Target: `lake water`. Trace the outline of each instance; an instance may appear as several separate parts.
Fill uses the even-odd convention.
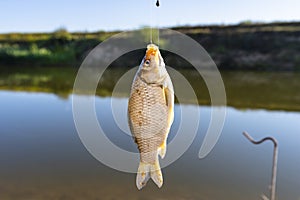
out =
[[[163,169],[164,181],[164,186],[160,190],[150,180],[144,190],[138,191],[135,185],[135,174],[120,172],[110,168],[97,161],[85,148],[81,142],[75,128],[72,111],[72,94],[58,95],[50,91],[46,93],[40,90],[28,92],[28,88],[13,90],[8,87],[0,92],[1,113],[0,118],[0,199],[57,199],[61,200],[78,199],[186,199],[213,200],[248,200],[259,199],[261,194],[269,195],[269,187],[271,175],[273,144],[269,142],[258,145],[253,145],[242,135],[242,131],[247,131],[256,139],[260,139],[266,136],[273,136],[278,140],[279,146],[277,186],[277,199],[300,200],[300,114],[295,96],[299,95],[299,90],[293,89],[294,95],[282,97],[278,94],[279,98],[292,100],[291,102],[282,100],[282,108],[278,101],[270,102],[272,110],[264,108],[264,103],[252,106],[248,103],[242,104],[233,102],[243,102],[242,97],[240,101],[232,100],[237,92],[229,88],[229,103],[236,106],[228,106],[225,124],[220,139],[210,154],[204,159],[198,159],[198,153],[210,120],[211,107],[209,105],[175,104],[175,120],[171,130],[170,141],[175,136],[171,134],[178,128],[180,109],[200,109],[200,126],[194,141],[182,157]],[[113,136],[124,134],[121,129],[117,129],[110,110],[112,100],[121,106],[125,106],[127,101],[126,97],[117,98],[107,95],[96,97],[96,109],[106,108],[107,117],[104,125],[113,130],[111,140],[120,147],[136,151],[136,147],[130,137],[123,137],[119,139]],[[285,81],[291,80],[289,89],[299,87],[290,76],[283,75]],[[279,88],[271,94],[275,96],[277,90],[288,91],[288,89]],[[97,112],[98,118],[101,122],[101,113]],[[267,75],[267,80],[275,76]],[[225,81],[225,86],[230,87],[229,83]],[[263,101],[257,96],[258,103]],[[249,94],[253,85],[249,85]],[[265,93],[269,99],[273,98]],[[266,84],[264,81],[259,83]]]

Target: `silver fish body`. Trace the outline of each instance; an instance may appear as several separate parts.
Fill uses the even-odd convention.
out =
[[[163,185],[163,180],[158,158],[158,154],[162,158],[165,156],[166,152],[167,137],[174,117],[174,113],[173,109],[174,105],[174,89],[170,78],[166,70],[164,63],[157,46],[150,44],[147,48],[146,54],[137,72],[131,88],[131,92],[128,104],[128,120],[130,129],[138,148],[140,155],[140,162],[137,174],[136,183],[138,189],[141,189],[147,182],[151,178],[160,187]]]

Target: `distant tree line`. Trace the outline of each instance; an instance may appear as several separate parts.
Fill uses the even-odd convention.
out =
[[[225,26],[221,25],[212,26],[174,27],[173,29],[186,34],[201,44],[211,56],[219,68],[224,70],[228,69],[267,70],[300,70],[300,23],[295,22],[291,23],[254,23],[249,21],[236,25]],[[90,33],[86,32],[77,32],[71,33],[62,27],[51,33],[35,33],[27,34],[18,33],[0,34],[0,65],[5,66],[12,66],[16,65],[29,66],[74,66],[78,67],[90,50],[103,41],[118,32],[104,32],[102,31]],[[121,58],[112,64],[114,67],[138,65],[143,54],[143,50],[128,53],[128,59]],[[175,68],[192,67],[185,60],[169,52],[163,51],[163,54],[167,63]]]

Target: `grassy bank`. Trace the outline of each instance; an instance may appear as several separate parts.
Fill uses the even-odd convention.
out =
[[[70,33],[63,29],[50,33],[38,33],[24,34],[20,33],[0,34],[0,65],[6,66],[8,65],[21,66],[78,66],[88,52],[105,39],[114,34],[114,32],[104,33],[106,32],[86,33]]]
[[[173,29],[181,32],[191,37],[201,44],[209,53],[220,69],[236,69],[241,70],[245,69],[258,70],[289,70],[295,71],[300,70],[300,23],[283,23],[253,24],[248,22],[232,26],[208,26],[186,27],[174,27]],[[79,66],[82,61],[91,49],[106,39],[119,32],[70,33],[62,28],[52,33],[35,33],[27,34],[18,33],[0,34],[0,65],[27,66]],[[184,65],[170,53],[165,52],[164,56],[173,67]],[[123,65],[129,65],[132,63],[128,62]]]

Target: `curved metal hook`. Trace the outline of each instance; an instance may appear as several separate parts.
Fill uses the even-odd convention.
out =
[[[278,146],[278,144],[277,140],[272,137],[266,137],[258,141],[255,141],[247,132],[243,132],[243,135],[250,141],[254,144],[260,144],[267,140],[269,140],[273,142],[275,148],[276,147]]]
[[[272,174],[270,196],[270,200],[275,200],[276,181],[277,170],[277,166],[278,150],[278,143],[276,139],[272,137],[266,137],[258,141],[255,141],[247,132],[243,132],[243,134],[248,140],[254,144],[259,144],[263,143],[263,142],[268,140],[272,141],[274,145],[273,156],[273,163]],[[265,195],[263,198],[266,199]]]

